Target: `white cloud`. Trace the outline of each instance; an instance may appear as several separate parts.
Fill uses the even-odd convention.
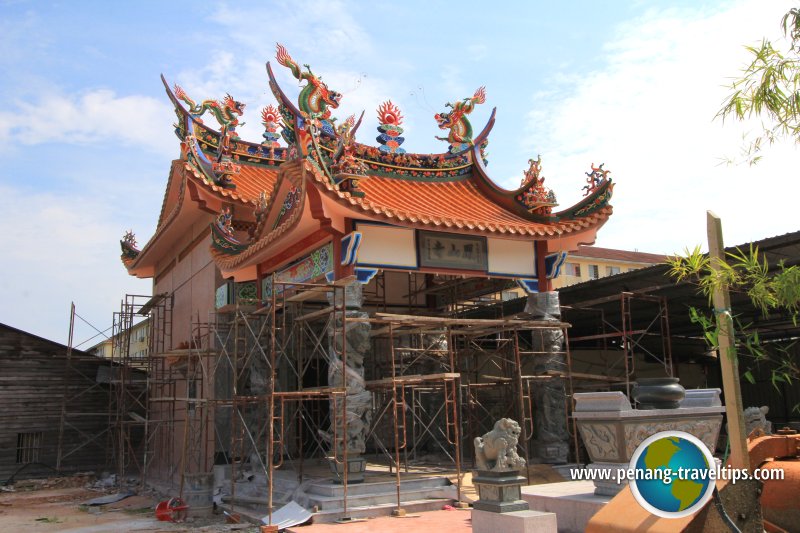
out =
[[[82,189],[72,194],[33,192],[14,187],[0,186],[3,213],[7,220],[21,222],[0,233],[0,247],[4,259],[0,264],[0,301],[5,303],[0,308],[0,322],[61,342],[66,342],[70,302],[75,301],[77,313],[102,330],[112,323],[112,311],[119,308],[119,302],[125,293],[150,294],[150,280],[138,280],[129,276],[120,261],[118,240],[121,236],[119,213],[103,195],[92,196]],[[96,333],[80,320],[76,325],[76,343],[81,342]]]
[[[97,89],[73,95],[56,94],[46,94],[26,100],[16,102],[14,112],[0,112],[0,141],[29,145],[48,143],[77,144],[83,145],[107,142],[118,142],[128,146],[140,147],[161,154],[172,155],[176,153],[174,138],[170,124],[174,117],[166,99],[160,100],[138,95],[118,96],[113,90]]]
[[[555,80],[559,89],[533,95],[537,111],[529,112],[531,127],[524,146],[530,153],[542,152],[548,184],[556,190],[563,207],[577,201],[590,163],[604,163],[617,183],[614,202],[615,214],[599,235],[599,245],[668,253],[705,242],[705,209],[715,210],[722,218],[728,245],[799,229],[792,205],[800,187],[791,169],[796,167],[797,153],[793,146],[775,147],[757,167],[719,165],[719,158],[738,150],[744,126],[712,120],[728,91],[724,86],[740,70],[747,57],[742,45],[774,32],[786,6],[747,1],[724,11],[703,13],[676,10],[654,11],[615,30],[621,37],[606,45],[607,65],[576,80]]]
[[[179,83],[195,101],[209,98],[220,99],[226,92],[247,105],[243,119],[246,124],[236,129],[243,139],[258,142],[263,131],[260,121],[260,110],[266,105],[276,103],[267,83],[266,62],[271,61],[274,72],[283,90],[294,100],[301,86],[288,70],[274,61],[276,41],[282,43],[299,64],[311,63],[311,69],[333,89],[343,94],[341,106],[333,113],[340,121],[352,114],[357,117],[365,110],[364,121],[358,133],[358,139],[372,144],[378,123],[375,110],[381,102],[390,99],[402,108],[404,97],[393,90],[394,83],[372,73],[352,69],[354,65],[369,65],[375,52],[371,36],[352,16],[353,9],[344,3],[311,0],[306,2],[282,2],[261,6],[222,5],[212,16],[213,22],[222,26],[223,41],[214,43],[206,66],[194,65],[189,69],[175,74],[175,80],[167,78],[170,83]],[[230,53],[235,49],[252,50],[253,54],[243,55]],[[216,123],[212,119],[210,125],[216,129]],[[413,128],[405,126],[408,134]],[[295,31],[302,26],[303,32]],[[280,20],[280,24],[269,22]]]

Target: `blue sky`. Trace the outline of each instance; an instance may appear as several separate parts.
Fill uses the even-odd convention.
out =
[[[180,152],[171,127],[174,118],[158,75],[183,86],[193,99],[220,98],[227,92],[248,105],[240,132],[245,139],[260,140],[259,109],[272,101],[263,65],[274,57],[275,42],[283,43],[298,63],[308,63],[333,88],[345,94],[338,117],[367,110],[358,140],[373,143],[376,106],[389,97],[403,109],[407,150],[427,153],[445,150],[433,114],[485,84],[488,100],[470,116],[479,131],[496,105],[499,114],[489,144],[490,173],[503,187],[516,187],[529,158],[542,154],[544,175],[564,207],[577,201],[590,163],[605,163],[616,183],[613,218],[600,232],[597,245],[669,253],[705,242],[705,209],[721,214],[728,245],[799,229],[795,212],[797,148],[788,144],[773,147],[757,167],[719,165],[719,158],[736,154],[750,126],[712,121],[727,91],[724,86],[748,58],[742,46],[779,35],[779,19],[793,3],[746,0],[726,2],[459,2],[366,2],[320,1],[211,3],[185,2],[54,2],[0,1],[0,97],[5,104],[0,111],[0,206],[8,224],[0,239],[0,321],[62,342],[66,339],[70,300],[86,320],[104,330],[124,293],[150,294],[150,281],[130,279],[119,261],[118,239],[131,227],[143,244],[153,232],[170,163]],[[275,70],[286,92],[297,94],[297,83],[281,66]],[[76,335],[80,341],[89,336],[87,326]]]

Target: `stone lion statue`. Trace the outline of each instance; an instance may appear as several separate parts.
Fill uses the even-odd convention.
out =
[[[518,455],[516,449],[521,431],[520,425],[514,420],[507,418],[502,418],[496,422],[493,429],[481,437],[475,437],[474,442],[476,465],[479,470],[485,470],[502,472],[519,470],[525,466],[525,460]]]
[[[769,410],[769,406],[763,406],[761,407],[749,407],[744,410],[745,433],[748,437],[754,430],[759,429],[765,434],[768,435],[772,434],[772,428],[771,423],[765,418]]]

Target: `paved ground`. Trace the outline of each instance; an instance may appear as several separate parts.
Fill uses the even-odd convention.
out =
[[[298,526],[286,530],[292,533],[399,533],[422,532],[449,533],[471,533],[472,529],[469,510],[441,510],[421,513],[403,518],[381,517],[345,524],[315,524],[308,526]]]

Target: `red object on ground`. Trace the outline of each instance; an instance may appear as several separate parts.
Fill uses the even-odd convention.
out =
[[[188,506],[181,498],[177,497],[164,501],[158,503],[155,509],[156,518],[160,521],[173,522],[182,522],[186,518]]]

